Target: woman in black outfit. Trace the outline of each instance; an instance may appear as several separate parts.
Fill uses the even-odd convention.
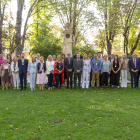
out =
[[[61,57],[60,55],[57,56],[57,60],[54,65],[54,71],[56,79],[56,89],[58,89],[58,85],[60,81],[60,89],[62,89],[62,80],[64,80],[63,76],[62,78],[62,72],[64,75],[64,63],[62,63]]]
[[[119,84],[120,75],[121,63],[119,60],[118,55],[115,55],[114,61],[112,63],[112,72],[113,70],[112,75],[112,85],[114,85],[114,89],[116,86],[116,90],[118,88]]]

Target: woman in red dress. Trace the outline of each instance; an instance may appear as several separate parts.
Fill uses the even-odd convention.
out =
[[[62,63],[61,57],[59,54],[57,57],[57,60],[54,64],[54,72],[56,80],[56,89],[58,89],[58,85],[60,81],[60,89],[62,89],[62,83],[64,83],[64,63]]]

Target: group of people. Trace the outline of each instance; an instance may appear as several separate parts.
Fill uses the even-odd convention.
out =
[[[118,55],[110,54],[101,57],[101,52],[95,53],[92,59],[92,53],[86,54],[82,57],[79,53],[79,49],[77,49],[76,54],[72,58],[71,53],[67,52],[67,57],[65,57],[65,54],[59,55],[56,57],[54,54],[53,56],[49,55],[46,62],[44,62],[44,58],[37,53],[37,58],[33,55],[30,62],[26,59],[24,53],[19,54],[12,59],[10,54],[7,54],[7,58],[3,58],[3,54],[0,54],[0,85],[2,79],[2,90],[7,89],[8,91],[9,83],[11,87],[14,82],[14,89],[19,89],[20,84],[20,90],[23,90],[23,82],[24,84],[24,90],[27,90],[27,74],[29,75],[31,91],[35,90],[35,87],[39,86],[39,90],[43,90],[44,84],[47,85],[48,90],[51,90],[55,85],[57,90],[60,84],[60,90],[62,87],[66,83],[66,89],[68,89],[70,84],[72,90],[74,82],[74,90],[77,86],[77,78],[78,80],[78,89],[85,88],[89,89],[90,85],[93,89],[96,85],[98,89],[99,87],[104,88],[104,87],[108,89],[108,80],[110,85],[116,89],[119,87],[120,79],[121,74],[121,87],[126,88],[127,86],[127,76],[129,71],[131,75],[131,88],[133,88],[133,78],[134,80],[134,88],[138,88],[139,79],[140,63],[140,59],[136,57],[135,53],[129,61],[126,54],[123,54],[122,58],[123,59],[119,60]]]

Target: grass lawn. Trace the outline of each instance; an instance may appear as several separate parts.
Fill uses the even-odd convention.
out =
[[[37,88],[36,91],[31,92],[29,87],[27,91],[21,91],[10,89],[7,91],[2,91],[0,87],[0,140],[140,140],[140,89],[130,89],[130,84],[127,89],[117,89],[119,90],[111,89],[86,89],[82,90],[66,89],[58,90],[54,89],[50,91],[45,90],[40,92]]]

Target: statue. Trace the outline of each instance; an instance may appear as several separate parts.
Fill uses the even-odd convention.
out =
[[[72,42],[76,41],[75,40],[75,38],[73,34],[72,35],[71,24],[70,23],[66,23],[64,27],[65,29],[65,31],[63,33],[63,45],[62,43],[63,48],[63,52],[67,57],[67,53],[70,52],[72,57]]]

